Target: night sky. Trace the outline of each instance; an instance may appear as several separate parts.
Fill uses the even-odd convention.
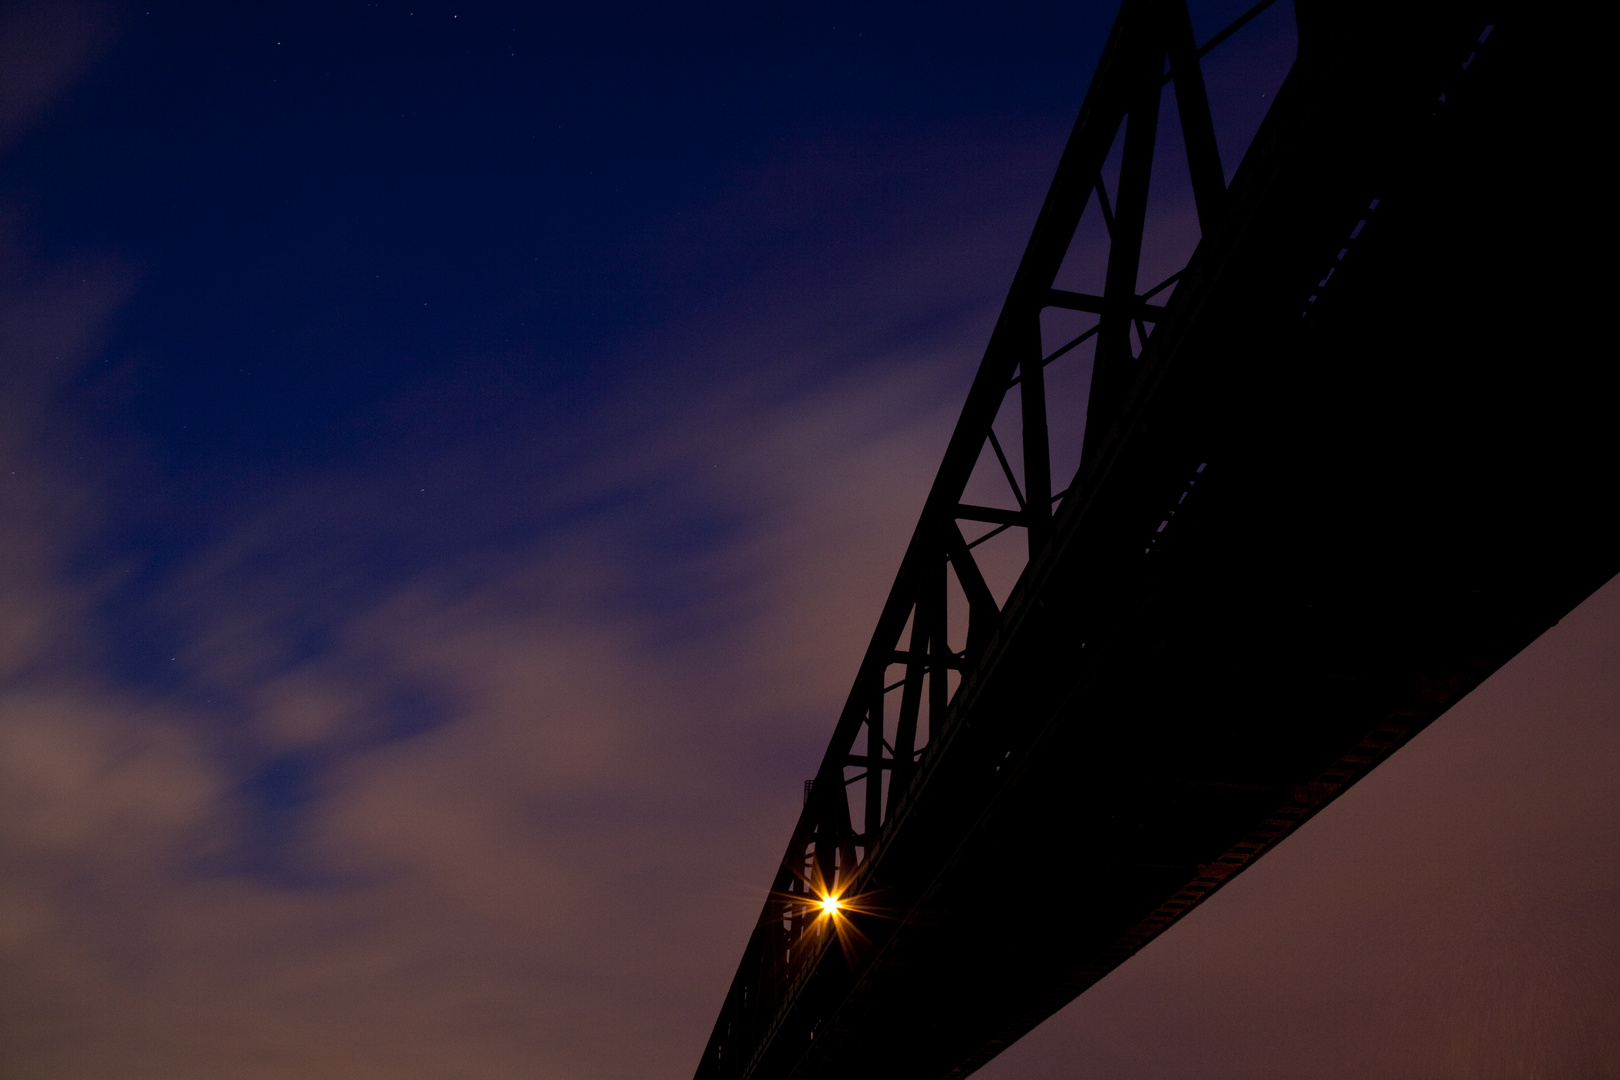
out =
[[[395,2],[107,4],[0,2],[0,1080],[685,1079],[698,1058],[892,578],[1114,16],[1114,4],[743,6]],[[991,1079],[1620,1077],[1620,582],[1611,583],[1295,837],[980,1074]],[[1207,63],[1228,175],[1293,56],[1292,10],[1281,2]],[[1147,257],[1190,244],[1186,202],[1169,190]],[[1248,5],[1220,0],[1192,8],[1203,40]]]

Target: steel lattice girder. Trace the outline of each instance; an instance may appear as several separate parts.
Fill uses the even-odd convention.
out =
[[[1560,295],[1511,271],[1568,255],[1568,241],[1539,217],[1506,218],[1502,209],[1548,183],[1536,169],[1570,159],[1574,68],[1552,69],[1540,13],[1493,4],[1298,3],[1299,58],[1227,191],[1196,59],[1228,35],[1196,48],[1181,0],[1128,0],[1121,11],[875,633],[697,1073],[698,1078],[964,1076],[1108,972],[1344,790],[1620,569],[1620,534],[1583,511],[1620,462],[1599,371],[1579,362],[1585,338],[1569,326],[1539,371],[1521,363],[1530,343],[1546,344]],[[1161,84],[1173,84],[1203,240],[1161,307],[1136,282]],[[1053,496],[1042,375],[1041,309],[1096,312],[1096,352],[1080,472]],[[978,573],[960,521],[1025,528],[1031,558],[1003,610]],[[1101,297],[1052,290],[1082,211],[1094,197],[1112,237]],[[968,479],[988,448],[1004,472],[1018,510],[961,505]],[[991,425],[1015,388],[1024,423],[1020,476]],[[969,601],[965,650],[950,650],[944,596],[949,573]],[[861,900],[837,922],[816,916],[810,902],[829,891]],[[847,768],[865,769],[864,820],[856,831],[845,790]],[[1101,168],[1122,132],[1119,191],[1105,191]],[[898,716],[885,718],[885,689],[900,694]],[[915,747],[925,704],[930,742]]]

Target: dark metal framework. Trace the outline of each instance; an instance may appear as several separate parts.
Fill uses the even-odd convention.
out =
[[[1262,0],[1201,46],[1196,43],[1185,0],[1127,0],[1117,19],[1091,86],[865,656],[816,777],[806,785],[805,803],[705,1060],[719,1061],[744,1031],[766,1032],[808,958],[827,945],[816,917],[821,896],[846,893],[902,806],[929,739],[952,721],[952,696],[998,630],[1002,612],[974,558],[973,549],[1009,529],[1024,529],[1030,560],[1051,540],[1053,515],[1075,484],[1053,491],[1045,370],[1096,338],[1082,459],[1091,460],[1109,432],[1146,343],[1183,271],[1137,293],[1163,88],[1173,88],[1200,230],[1209,234],[1222,213],[1226,186],[1200,60],[1239,32],[1275,1]],[[1109,237],[1103,293],[1092,295],[1054,288],[1055,280],[1088,203],[1102,216]],[[985,455],[993,455],[1017,509],[963,503],[969,480]],[[1042,342],[1041,312],[1049,307],[1096,315],[1095,324],[1047,352]],[[1023,423],[1016,467],[993,428],[1011,398]],[[947,586],[953,581],[966,600],[965,643],[953,649]],[[1116,191],[1105,184],[1104,165],[1122,129],[1123,145]],[[845,789],[859,781],[864,791],[858,825]],[[963,522],[992,526],[969,540]],[[742,1062],[715,1075],[748,1075]]]
[[[1199,61],[1275,2],[1262,0],[1201,47],[1196,46],[1185,0],[1128,1],[1119,18],[955,430],[821,766],[807,787],[805,805],[761,924],[759,947],[789,970],[816,897],[845,891],[904,796],[927,743],[918,739],[929,723],[948,724],[954,689],[950,674],[970,670],[999,626],[1001,610],[971,551],[1010,528],[1026,530],[1030,560],[1047,547],[1054,512],[1074,486],[1054,492],[1044,369],[1096,338],[1083,458],[1092,456],[1118,410],[1140,354],[1165,308],[1154,301],[1173,289],[1184,271],[1136,293],[1163,85],[1173,85],[1201,231],[1209,231],[1220,214],[1226,186]],[[1101,296],[1057,289],[1053,285],[1087,203],[1093,200],[1107,227],[1106,285]],[[961,501],[975,468],[992,453],[1017,509],[968,504]],[[1095,324],[1046,353],[1039,318],[1048,307],[1095,314]],[[1021,467],[1014,467],[993,426],[1014,393],[1022,423]],[[952,579],[968,603],[964,648],[952,648],[947,590]],[[1117,191],[1107,190],[1104,163],[1122,127],[1125,135]],[[844,788],[864,781],[863,815],[857,828]],[[963,522],[993,526],[969,540]],[[898,692],[898,708],[889,716],[889,699]]]
[[[1341,449],[1362,424],[1350,404],[1326,413],[1327,432],[1287,415],[1303,396],[1342,392],[1330,376],[1347,352],[1386,345],[1393,323],[1341,314],[1391,301],[1341,272],[1392,179],[1440,137],[1434,124],[1495,24],[1484,1],[1294,0],[1300,47],[1294,70],[1228,189],[1199,62],[1271,6],[1264,0],[1200,46],[1183,0],[1125,0],[894,583],[697,1071],[699,1080],[824,1076],[963,1077],[1134,952],[1396,749],[1620,567],[1615,529],[1555,536],[1580,486],[1620,464],[1614,446],[1578,424],[1528,426],[1510,465],[1540,479],[1510,491],[1524,525],[1481,527],[1474,506],[1501,497],[1474,462],[1501,457],[1457,399],[1456,372],[1479,370],[1478,356],[1376,369],[1403,383],[1401,396],[1357,399],[1410,441]],[[1172,93],[1201,240],[1184,267],[1138,292],[1164,94]],[[1006,872],[1030,888],[1075,879],[1034,830],[1086,837],[1097,874],[1062,940],[1017,922],[1029,912],[972,880]],[[1078,471],[1055,491],[1051,423],[1079,421],[1048,411],[1047,367],[1084,360],[1092,361]],[[1100,296],[1055,287],[1083,215],[1092,206],[1107,230]],[[1450,293],[1428,280],[1401,287],[1423,298],[1425,318],[1479,322],[1482,271],[1457,262]],[[1453,235],[1439,239],[1408,222],[1408,249],[1387,248],[1381,271],[1458,240],[1517,180],[1476,184]],[[1026,534],[1022,574],[1000,604],[974,551],[1014,528]],[[1562,372],[1483,392],[1476,414],[1532,392],[1563,396],[1586,375]],[[1096,318],[1061,344],[1044,342],[1042,313],[1055,308]],[[1004,479],[1009,507],[964,502],[978,469]],[[1256,547],[1250,530],[1282,531],[1310,519],[1309,543]],[[822,897],[856,897],[869,908],[840,921],[817,916]],[[1308,351],[1326,373],[1283,389]],[[1008,451],[994,425],[1016,413],[1022,436]],[[1329,297],[1341,302],[1339,321],[1311,339]],[[1493,115],[1457,146],[1491,143]],[[1453,444],[1472,447],[1466,469],[1454,463]],[[1319,460],[1295,465],[1285,447]],[[1481,354],[1495,342],[1472,329]],[[1301,724],[1297,701],[1317,710]]]

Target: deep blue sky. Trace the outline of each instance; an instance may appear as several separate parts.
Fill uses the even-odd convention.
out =
[[[111,250],[140,268],[140,287],[116,326],[112,351],[140,357],[139,393],[121,409],[167,468],[216,478],[274,457],[294,466],[328,459],[379,433],[367,426],[377,399],[479,351],[510,356],[505,374],[544,396],[590,398],[612,379],[602,360],[629,337],[677,317],[703,295],[732,286],[749,268],[717,251],[674,274],[643,259],[640,246],[682,209],[704,204],[784,144],[803,139],[883,139],[952,128],[970,118],[1064,129],[1112,12],[1075,5],[992,18],[968,6],[571,7],[372,3],[229,5],[160,3],[119,7],[113,47],[51,117],[7,156],[4,187],[29,207],[30,234],[51,248]]]
[[[18,1080],[684,1078],[697,1059],[909,533],[1114,16],[1113,4],[802,6],[99,3],[19,0],[0,6],[0,1074]],[[1104,984],[984,1072],[994,1080],[1057,1080],[1087,1061],[1120,1077],[1397,1077],[1520,1059],[1550,1069],[1616,1061],[1620,965],[1609,763],[1620,754],[1620,603],[1612,585],[1467,704]],[[1206,63],[1225,169],[1231,173],[1293,54],[1292,12],[1281,2]],[[1171,138],[1149,218],[1148,258],[1170,265],[1196,240]],[[1200,39],[1248,5],[1193,4]],[[1081,417],[1053,366],[1053,416]]]
[[[577,425],[647,367],[625,352],[762,275],[780,277],[814,249],[878,247],[910,238],[873,236],[928,177],[962,171],[949,140],[964,127],[1015,128],[1061,143],[1113,12],[1081,6],[1034,8],[1012,17],[966,6],[700,8],[354,3],[235,5],[152,3],[98,10],[105,52],[3,160],[0,189],[25,210],[29,241],[43,250],[115,257],[135,280],[81,389],[100,426],[132,443],[143,476],[106,523],[105,546],[138,557],[122,601],[135,601],[274,486],[346,460],[435,456],[445,445],[485,438],[484,469],[537,472],[582,436]],[[892,171],[872,189],[861,175],[830,178],[841,187],[809,220],[729,220],[714,204],[791,148],[812,143],[858,146],[865,167]],[[500,544],[559,522],[501,505],[483,488],[459,502],[449,533],[410,519],[374,538],[368,571],[404,573],[444,545]],[[127,606],[113,628],[134,675],[172,643]],[[788,201],[827,178],[778,171]],[[684,374],[695,383],[736,373],[698,368]],[[433,399],[423,409],[400,406],[412,392]]]

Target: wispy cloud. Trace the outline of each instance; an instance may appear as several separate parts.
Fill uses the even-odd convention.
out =
[[[661,320],[596,360],[610,389],[587,402],[516,394],[510,366],[544,358],[480,356],[400,392],[377,413],[413,435],[294,472],[245,476],[233,501],[156,563],[103,554],[128,518],[165,512],[164,477],[84,402],[106,360],[103,338],[138,276],[115,260],[45,257],[29,250],[24,213],[0,217],[0,980],[0,1069],[9,1077],[664,1077],[690,1074],[900,556],[1058,151],[1054,133],[973,128],[897,143],[878,134],[787,145],[716,199],[649,235],[638,256],[665,290]],[[1612,873],[1587,871],[1620,817],[1600,766],[1615,759],[1613,588],[1385,769],[985,1075],[1070,1076],[1081,1053],[1128,1076],[1208,1075],[1296,1075],[1321,1061],[1313,1034],[1332,1030],[1344,1069],[1401,1077],[1419,1027],[1434,1070],[1491,1076],[1482,1055],[1504,1047],[1532,1062],[1567,1062],[1523,1032],[1563,1016],[1583,1052],[1611,1060],[1617,1036],[1586,1003],[1616,1000]],[[60,6],[60,20],[27,8],[29,66],[0,116],[0,141],[46,114],[103,40],[85,10]]]
[[[59,0],[45,3],[22,0],[0,9],[0,150],[41,119],[112,42],[116,18],[107,4]]]
[[[963,191],[983,178],[962,174],[929,197],[958,216],[927,248],[875,242],[862,274],[837,278],[804,240],[816,287],[798,294],[778,279],[707,301],[625,352],[620,390],[533,451],[532,471],[485,468],[512,447],[513,415],[398,460],[343,461],[272,484],[134,594],[105,588],[82,554],[118,507],[116,468],[101,432],[57,438],[76,411],[58,390],[96,360],[94,327],[117,308],[122,278],[88,293],[89,276],[3,297],[7,311],[34,313],[38,343],[77,333],[58,370],[35,347],[5,399],[18,416],[7,464],[34,479],[12,488],[5,587],[14,622],[11,677],[1,692],[7,1067],[16,1075],[214,1076],[512,1075],[630,1077],[684,1074],[696,1058],[787,831],[907,538],[1015,252],[996,213],[966,214]],[[152,627],[174,643],[149,677],[130,678],[99,631],[108,621]],[[736,190],[743,213],[773,176],[840,172],[803,148]],[[978,150],[981,161],[1026,150],[1016,141]],[[882,225],[893,199],[862,210]]]

